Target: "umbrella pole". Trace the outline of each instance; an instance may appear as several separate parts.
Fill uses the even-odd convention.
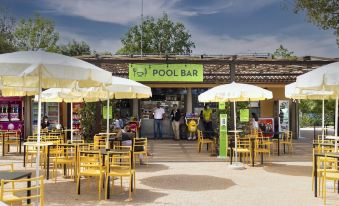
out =
[[[38,104],[38,113],[37,130],[37,147],[36,164],[36,177],[38,177],[40,176],[39,172],[40,160],[40,147],[41,129],[41,94],[42,90],[41,79],[41,68],[39,68],[39,87]],[[36,184],[38,186],[39,186],[39,182],[37,179]],[[37,199],[37,205],[39,205],[39,199]]]
[[[337,136],[338,134],[338,96],[336,96],[335,111],[335,132],[334,136]],[[335,152],[339,151],[338,150],[338,140],[335,140]]]
[[[325,118],[324,103],[324,99],[322,99],[322,143],[324,143],[324,125],[325,119],[323,118]],[[324,148],[324,146],[322,146],[322,151]]]
[[[106,127],[107,125],[106,131],[107,135],[106,140],[106,149],[109,149],[109,103],[110,103],[109,99],[109,95],[107,93],[107,105],[106,116],[107,122],[105,123],[107,123]]]
[[[71,102],[71,107],[70,105],[71,109],[71,119],[70,123],[71,127],[70,130],[71,128],[71,142],[73,142],[73,102]]]
[[[237,131],[236,126],[236,103],[234,100],[233,105],[234,121],[234,127],[235,143],[235,162],[238,162],[238,158],[237,147],[237,133],[236,129]]]

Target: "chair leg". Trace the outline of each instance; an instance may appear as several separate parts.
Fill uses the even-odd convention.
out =
[[[123,177],[121,175],[120,180],[120,186],[122,192],[123,190]]]
[[[98,192],[99,194],[98,193],[99,198],[99,202],[101,199],[101,194],[102,182],[103,184],[102,179],[102,175],[100,175],[99,178],[99,184],[98,182],[99,188]]]
[[[129,187],[129,200],[133,199],[131,197],[131,191],[132,193],[131,186],[132,176],[130,176],[130,179],[129,184],[130,182]]]

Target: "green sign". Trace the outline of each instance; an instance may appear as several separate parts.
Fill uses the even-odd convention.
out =
[[[219,108],[220,110],[224,110],[225,108],[225,102],[219,102]]]
[[[240,112],[240,122],[248,122],[249,120],[249,109],[241,109]]]
[[[219,158],[226,158],[227,156],[228,141],[227,130],[227,114],[220,114],[220,125],[219,146]]]
[[[203,82],[203,64],[129,64],[129,79],[137,81],[158,82]]]
[[[107,116],[107,106],[103,106],[102,109],[103,120],[104,119],[108,119],[106,118]],[[109,106],[109,119],[112,119],[112,106]]]

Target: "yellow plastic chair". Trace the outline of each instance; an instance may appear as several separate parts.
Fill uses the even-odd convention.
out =
[[[146,163],[148,166],[148,158],[147,153],[148,155],[148,149],[147,138],[133,138],[133,155],[135,156],[144,155],[142,156],[146,159]],[[136,161],[134,159],[134,166]],[[139,163],[141,164],[140,160]]]
[[[334,192],[336,191],[335,182],[339,181],[339,169],[338,160],[325,156],[325,160],[324,158],[325,163],[331,163],[332,167],[333,168],[329,169],[325,166],[324,166],[322,178],[322,191],[323,195],[324,205],[326,205],[326,184],[327,180],[333,180],[334,184]]]
[[[67,140],[67,144],[84,144],[85,143],[84,140]]]
[[[19,152],[20,142],[20,132],[18,131],[8,131],[3,134],[5,137],[5,144],[10,145],[15,145],[16,147],[16,151]]]
[[[112,190],[114,190],[114,177],[120,177],[120,183],[121,191],[123,188],[123,177],[129,177],[129,197],[130,201],[132,197],[131,195],[132,191],[131,185],[132,179],[134,183],[133,185],[134,189],[133,191],[135,191],[135,171],[133,168],[132,170],[131,150],[126,152],[120,152],[108,153],[108,158],[109,156],[107,163],[106,176],[109,177],[113,177],[111,178],[110,178],[112,182]],[[105,183],[106,188],[108,187],[109,181],[108,183],[108,178],[106,178],[106,185]],[[107,199],[107,189],[105,190],[105,199]]]
[[[203,134],[203,132],[202,131],[198,129],[197,131],[198,135],[197,144],[199,154],[200,153],[204,144],[209,144],[212,154],[213,153],[215,146],[215,140],[209,139],[204,139]]]
[[[239,138],[237,138],[237,150],[238,154],[243,155],[244,159],[244,162],[250,163],[251,159],[252,159],[251,148],[251,142],[250,137],[246,136],[245,137]],[[233,156],[235,156],[235,150],[233,150]]]
[[[96,150],[105,149],[106,147],[106,136],[104,135],[95,135],[93,139],[94,146],[94,150]]]
[[[79,151],[78,158],[78,168],[77,173],[78,171],[77,180],[77,192],[79,196],[80,194],[80,181],[81,177],[87,177],[88,181],[88,185],[89,183],[89,178],[92,177],[97,177],[99,178],[98,187],[98,193],[99,201],[101,198],[101,192],[103,180],[105,173],[104,167],[102,165],[102,156],[100,152],[100,151],[95,152],[85,151]]]
[[[74,147],[69,147],[57,146],[57,150],[60,151],[54,158],[53,161],[53,175],[55,183],[57,180],[57,171],[59,167],[62,168],[64,167],[62,166],[66,166],[67,170],[67,174],[74,177],[74,181],[75,181],[75,177],[76,157],[76,148]]]
[[[255,143],[254,150],[255,157],[257,157],[259,158],[260,153],[261,155],[262,153],[265,159],[265,155],[269,160],[270,156],[270,148],[265,144],[264,139],[264,138],[257,137],[254,142]]]
[[[288,153],[291,154],[293,153],[293,147],[292,138],[293,140],[292,135],[292,131],[286,131],[284,137],[285,138],[281,141],[280,142],[283,146],[286,145],[287,145],[288,149]]]
[[[38,177],[24,179],[14,180],[1,180],[0,201],[10,205],[16,204],[23,205],[33,205],[31,204],[26,204],[27,200],[30,199],[31,201],[38,200],[40,206],[44,206],[44,184],[43,180],[44,178],[45,177],[42,176]],[[34,184],[37,180],[39,183],[39,185],[34,185],[28,188],[26,186],[29,181]],[[32,195],[28,196],[27,197],[27,192],[28,190],[32,191]],[[6,182],[7,183],[11,183],[12,187],[5,187]],[[34,192],[38,191],[38,193]]]

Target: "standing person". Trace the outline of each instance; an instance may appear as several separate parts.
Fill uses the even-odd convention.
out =
[[[213,133],[212,122],[212,110],[207,103],[204,107],[204,108],[202,112],[203,119],[203,123],[207,139],[208,138],[210,138]]]
[[[180,124],[181,114],[175,103],[173,106],[173,110],[171,112],[171,119],[172,127],[174,134],[174,140],[180,140],[180,135],[179,128]]]
[[[251,130],[258,131],[258,127],[259,129],[258,124],[258,118],[256,114],[257,113],[252,112],[251,114],[251,116],[252,114],[251,123],[250,127],[251,125]]]
[[[165,112],[163,108],[161,107],[160,106],[160,102],[157,102],[157,106],[154,110],[153,115],[154,113],[154,139],[158,138],[162,138],[162,122]]]
[[[49,130],[48,129],[50,125],[50,123],[47,116],[44,116],[42,121],[41,124],[41,129],[45,130]]]

